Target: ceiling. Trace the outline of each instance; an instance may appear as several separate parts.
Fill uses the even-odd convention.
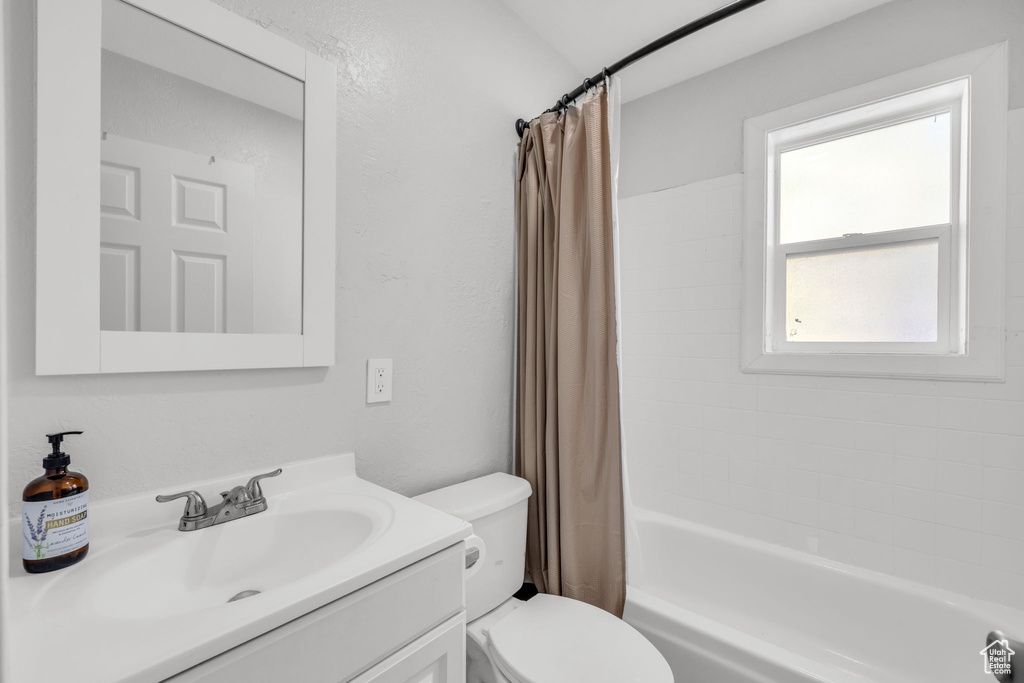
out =
[[[623,101],[629,101],[779,44],[882,4],[890,0],[769,0],[689,36],[622,71]],[[582,74],[590,76],[657,38],[728,3],[721,0],[500,0],[561,54]],[[567,91],[579,84],[566,84]]]

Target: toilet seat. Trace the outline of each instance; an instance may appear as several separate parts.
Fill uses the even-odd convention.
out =
[[[632,627],[599,608],[572,599],[542,594],[527,601],[486,630],[489,650],[501,672],[514,683],[673,683],[673,675],[666,661],[654,646]]]

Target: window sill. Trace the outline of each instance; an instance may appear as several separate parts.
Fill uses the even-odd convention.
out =
[[[994,328],[973,328],[968,354],[861,354],[839,353],[769,353],[744,350],[740,369],[745,373],[755,373],[842,376],[1000,382],[1005,381],[1004,340],[1002,331]]]

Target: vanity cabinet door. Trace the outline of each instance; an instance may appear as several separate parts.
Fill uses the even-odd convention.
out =
[[[465,683],[465,649],[466,645],[465,624],[465,612],[436,628],[353,680],[351,683]]]

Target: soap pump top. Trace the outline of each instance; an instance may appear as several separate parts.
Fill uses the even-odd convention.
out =
[[[62,441],[66,435],[79,435],[83,433],[82,431],[66,431],[57,433],[47,434],[47,438],[52,448],[52,452],[43,459],[42,466],[47,470],[54,470],[60,468],[66,468],[71,462],[70,455],[60,450]]]

